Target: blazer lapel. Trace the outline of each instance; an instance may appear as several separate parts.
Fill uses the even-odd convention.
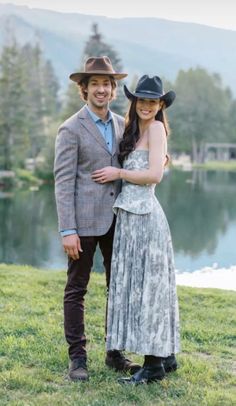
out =
[[[92,118],[91,117],[85,106],[80,110],[79,117],[81,120],[82,118],[81,123],[89,132],[96,140],[100,145],[102,147],[109,153],[110,153],[108,149],[105,141],[103,137]]]
[[[116,151],[117,153],[119,148],[119,144],[120,138],[119,140],[119,135],[118,135],[120,131],[118,123],[115,116],[112,117],[113,129],[113,137],[112,150],[111,154],[114,155],[115,155]]]

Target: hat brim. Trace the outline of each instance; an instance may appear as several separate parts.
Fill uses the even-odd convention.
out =
[[[124,91],[127,98],[132,101],[133,100],[136,98],[155,99],[159,99],[162,101],[164,101],[166,108],[170,106],[174,101],[176,97],[176,93],[173,91],[172,90],[163,95],[158,93],[150,92],[135,92],[133,93],[129,91],[126,85],[124,85]]]
[[[128,76],[128,74],[124,73],[112,73],[105,71],[98,70],[100,71],[85,72],[87,73],[83,72],[72,73],[69,77],[72,81],[79,83],[80,83],[83,78],[94,75],[100,75],[114,77],[114,79],[119,80],[120,80]]]

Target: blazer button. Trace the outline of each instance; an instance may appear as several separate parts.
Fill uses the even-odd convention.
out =
[[[111,191],[110,196],[113,196],[114,194],[114,192],[112,192]]]

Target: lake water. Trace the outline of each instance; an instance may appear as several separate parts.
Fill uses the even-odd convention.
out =
[[[191,272],[207,266],[229,267],[236,264],[236,173],[226,172],[214,172],[196,171],[192,172],[170,171],[165,176],[162,182],[156,189],[156,194],[166,214],[171,230],[175,254],[176,268],[181,271]],[[60,237],[57,231],[57,221],[53,187],[42,187],[39,191],[17,190],[10,192],[0,191],[0,262],[20,264],[27,264],[46,269],[61,269],[66,268],[66,258],[61,246]],[[98,250],[95,260],[94,268],[98,273],[102,271],[101,257]]]

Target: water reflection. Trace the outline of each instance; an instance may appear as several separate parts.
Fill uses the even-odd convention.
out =
[[[233,242],[233,238],[236,234],[236,212],[235,195],[236,173],[224,172],[208,172],[200,171],[188,172],[170,171],[156,190],[156,194],[166,213],[171,229],[174,245],[177,268],[183,270],[193,270],[216,262],[221,266],[229,266],[236,263]],[[44,187],[38,191],[15,191],[14,193],[0,194],[0,217],[1,221],[0,238],[0,262],[26,264],[46,268],[66,268],[66,259],[61,248],[60,239],[57,230],[57,222],[53,189]],[[95,260],[94,268],[98,271],[102,269],[100,256],[98,251]]]
[[[0,244],[0,262],[23,264],[28,264],[40,267],[47,265],[51,267],[61,266],[61,262],[63,258],[59,248],[60,240],[56,228],[56,218],[54,198],[52,188],[44,188],[38,192],[26,191],[17,191],[10,197],[6,197],[0,200],[0,215],[1,221]]]
[[[214,252],[219,236],[225,233],[230,223],[236,220],[235,190],[236,182],[236,173],[210,172],[194,172],[191,177],[185,173],[181,173],[171,172],[169,182],[163,182],[159,187],[157,194],[165,209],[171,228],[177,251],[181,250],[194,256],[198,254],[205,249],[210,253]],[[190,179],[192,183],[187,183]]]
[[[192,270],[217,263],[221,266],[229,266],[236,263],[236,259],[233,244],[233,239],[228,237],[236,233],[236,208],[235,199],[236,173],[224,172],[215,172],[195,171],[189,173],[172,171],[167,182],[162,182],[157,190],[158,197],[164,208],[171,228],[176,256],[176,265],[179,269]]]

